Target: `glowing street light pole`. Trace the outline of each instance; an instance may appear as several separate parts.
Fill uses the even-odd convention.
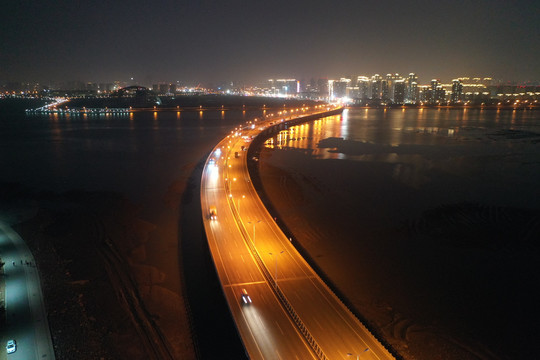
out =
[[[360,356],[361,354],[366,352],[369,351],[369,348],[367,348],[360,354],[358,354],[356,355],[356,359],[359,360],[360,358]],[[347,353],[347,356],[353,356],[353,354],[351,353]]]
[[[230,183],[230,189],[229,189],[232,196],[232,184],[236,182],[237,179],[235,177],[231,180],[233,181]]]
[[[248,221],[248,223],[253,225],[253,236],[252,240],[254,247],[255,245],[255,225],[261,222],[263,220],[259,220],[257,221]]]
[[[243,199],[245,199],[245,195],[242,195],[241,199],[240,196],[238,199],[238,204],[237,206],[238,212],[240,215],[240,200]]]
[[[276,288],[277,286],[277,273],[278,275],[277,266],[277,255],[281,254],[285,251],[284,250],[276,254],[270,253],[269,254],[274,257],[275,263],[275,277],[274,277]]]

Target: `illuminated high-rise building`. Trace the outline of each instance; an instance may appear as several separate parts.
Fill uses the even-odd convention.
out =
[[[389,100],[393,102],[395,102],[394,95],[395,89],[395,85],[396,81],[401,80],[402,80],[402,77],[397,73],[393,74],[387,74],[385,79],[386,81],[387,92],[386,97],[384,93],[383,96],[383,100],[387,101]]]
[[[445,91],[441,84],[439,79],[432,79],[431,84],[430,91],[431,89],[431,99],[430,103],[433,104],[442,104],[445,100]]]
[[[460,102],[463,98],[463,85],[459,79],[454,79],[452,82],[452,87],[451,96],[450,100],[452,104],[456,104]]]
[[[368,77],[364,76],[358,76],[357,81],[357,85],[359,89],[358,98],[363,100],[367,100],[369,97],[369,89],[370,81]]]
[[[342,98],[346,96],[347,92],[347,88],[351,82],[351,79],[347,78],[342,78],[338,81],[334,81],[333,84],[333,98]]]
[[[419,87],[418,85],[419,95],[419,101],[423,102],[424,104],[427,103],[432,103],[432,99],[433,91],[432,91],[430,86],[426,85],[420,85]]]
[[[284,96],[295,95],[299,92],[300,82],[295,79],[269,79],[268,82],[270,88],[275,95],[280,95]]]
[[[346,89],[346,97],[350,99],[359,99],[359,87],[357,86],[347,86]]]
[[[384,80],[381,80],[381,99],[384,103],[388,103],[390,100],[389,91],[389,84],[387,80],[386,79],[382,79]]]
[[[432,94],[433,96],[435,92],[440,83],[440,80],[436,79],[432,79],[431,82],[431,88]]]
[[[335,98],[334,93],[334,84],[335,80],[331,79],[330,78],[327,82],[328,86],[328,97],[331,101],[332,100]]]
[[[393,102],[397,104],[404,104],[405,100],[406,88],[405,80],[403,79],[399,79],[401,80],[395,80],[394,85],[394,87]]]
[[[375,74],[371,79],[371,94],[370,98],[373,100],[380,100],[382,97],[382,78],[379,74]]]
[[[406,102],[409,103],[415,103],[419,100],[418,97],[418,78],[416,74],[412,73],[410,73],[407,80],[407,89]]]

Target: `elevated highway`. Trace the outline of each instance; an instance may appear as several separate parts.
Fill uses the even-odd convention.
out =
[[[250,359],[395,359],[346,307],[326,285],[297,251],[265,208],[250,180],[247,163],[248,149],[254,138],[264,133],[312,118],[341,113],[342,109],[324,105],[313,108],[300,108],[269,115],[264,119],[249,121],[245,126],[235,129],[214,148],[205,165],[201,185],[201,200],[203,221],[215,267],[230,309],[248,355]],[[244,288],[253,302],[246,304],[242,297]]]

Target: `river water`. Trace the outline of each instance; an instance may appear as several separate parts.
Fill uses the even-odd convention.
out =
[[[277,213],[302,247],[353,309],[383,333],[395,347],[419,359],[527,358],[535,353],[537,328],[530,291],[539,286],[540,192],[540,111],[458,109],[349,109],[345,113],[286,129],[268,140],[260,158],[262,183]]]
[[[197,162],[228,132],[246,119],[260,115],[260,112],[222,111],[189,112],[177,112],[136,113],[129,115],[52,115],[48,116],[0,115],[0,181],[19,182],[37,190],[66,191],[71,189],[118,191],[125,194],[135,201],[144,202],[156,197],[162,197],[168,187],[181,173],[184,166]]]

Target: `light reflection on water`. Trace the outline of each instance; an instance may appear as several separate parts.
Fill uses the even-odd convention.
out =
[[[295,126],[280,132],[266,142],[266,148],[291,152],[300,152],[316,160],[334,159],[387,165],[392,167],[390,174],[395,181],[415,189],[421,189],[427,184],[433,185],[451,176],[454,186],[471,190],[476,196],[479,192],[471,189],[481,188],[483,183],[490,183],[491,190],[498,189],[502,195],[494,197],[523,198],[539,192],[534,184],[540,183],[540,111],[509,111],[476,109],[397,109],[393,110],[367,109],[348,109],[341,115],[332,116]],[[517,185],[521,190],[508,191],[509,185]],[[292,163],[285,166],[293,167]]]
[[[486,138],[492,130],[501,129],[521,131],[539,132],[540,123],[539,112],[529,111],[514,111],[489,110],[419,109],[385,110],[371,109],[355,110],[344,110],[343,115],[328,117],[292,127],[282,131],[266,143],[271,148],[284,149],[289,148],[310,150],[313,156],[323,158],[336,158],[324,152],[335,152],[335,148],[321,148],[316,146],[321,140],[331,138],[340,138],[344,140],[357,142],[391,146],[396,147],[404,145],[434,145],[447,144],[448,138],[456,138],[461,141],[474,136],[479,140]],[[344,153],[346,159],[356,159],[353,154]]]
[[[36,189],[59,191],[78,189],[119,191],[134,199],[142,199],[151,197],[160,198],[182,169],[197,163],[230,129],[242,122],[244,118],[261,117],[262,111],[243,111],[234,110],[220,111],[204,110],[202,115],[199,111],[188,112],[138,112],[127,114],[57,114],[24,116],[0,114],[0,169],[0,182],[19,182]]]

